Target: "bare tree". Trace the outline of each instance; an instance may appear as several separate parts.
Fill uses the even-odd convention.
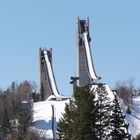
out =
[[[133,78],[126,81],[120,82],[118,82],[116,84],[116,89],[118,92],[118,96],[124,100],[124,102],[126,105],[134,103],[132,101],[132,99],[134,94],[135,88],[134,83],[134,79]]]
[[[33,90],[33,86],[32,85],[29,81],[25,80],[25,81],[20,83],[18,87],[18,92],[17,90],[18,94],[17,96],[19,97],[17,97],[19,101],[24,100],[32,99],[31,98],[31,94]]]

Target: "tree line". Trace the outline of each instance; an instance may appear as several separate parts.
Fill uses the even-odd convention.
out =
[[[132,101],[133,97],[138,96],[140,96],[140,87],[135,87],[134,83],[134,79],[132,77],[131,79],[123,81],[119,81],[116,83],[116,87],[115,87],[118,94],[117,95],[122,99],[123,99],[125,105],[128,105],[133,104],[133,99]]]
[[[2,139],[3,140],[7,138],[7,137],[11,137],[8,139],[13,140],[21,140],[26,137],[27,139],[35,136],[34,135],[34,134],[28,132],[28,127],[31,119],[30,116],[31,116],[30,114],[27,118],[27,114],[23,114],[23,112],[21,112],[21,105],[22,101],[30,101],[34,99],[34,101],[40,100],[38,94],[36,94],[37,88],[36,84],[34,82],[30,82],[26,80],[22,82],[18,84],[14,81],[11,84],[6,90],[0,90],[0,140]]]

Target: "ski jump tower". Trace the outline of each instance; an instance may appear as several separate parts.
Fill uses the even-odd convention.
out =
[[[45,59],[45,55],[44,53],[45,49],[40,48],[39,52],[40,64],[40,88],[41,100],[43,100],[50,96],[52,94],[51,92],[51,88],[49,82],[48,74],[47,65]],[[52,50],[51,48],[48,52],[48,54],[47,54],[49,58],[51,65],[52,63]]]
[[[80,87],[84,86],[88,84],[91,84],[98,81],[98,80],[102,78],[98,77],[96,73],[94,68],[93,61],[91,53],[90,42],[91,40],[89,32],[89,18],[86,19],[88,20],[80,20],[78,17],[77,30],[77,38],[78,54],[78,62],[79,84]]]
[[[40,66],[40,88],[41,100],[45,100],[46,99],[52,95],[52,99],[55,100],[60,100],[62,96],[60,95],[58,90],[57,87],[55,78],[52,65],[52,49],[48,49],[50,50],[40,48],[39,52]]]

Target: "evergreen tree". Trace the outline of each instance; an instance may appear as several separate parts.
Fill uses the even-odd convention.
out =
[[[128,132],[128,126],[125,122],[124,120],[125,116],[122,114],[120,106],[117,98],[115,94],[115,97],[113,103],[114,103],[112,115],[110,119],[111,127],[111,133],[110,133],[112,140],[126,140],[124,139],[130,140],[131,138],[131,137]]]
[[[94,139],[96,138],[95,133],[95,123],[97,118],[96,115],[97,111],[96,106],[97,102],[95,100],[95,94],[90,89],[92,88],[89,86],[85,86],[87,87],[82,87],[77,89],[74,95],[75,103],[75,104],[77,107],[77,109],[75,113],[74,128],[75,133],[74,135],[74,139],[80,140],[83,139]]]
[[[84,87],[78,88],[75,90],[74,96],[74,100],[69,103],[71,104],[67,105],[66,104],[65,112],[63,115],[63,117],[58,124],[58,130],[57,128],[59,138],[57,139],[61,140],[65,139],[66,140],[89,140],[96,139],[95,128],[95,123],[97,119],[95,113],[96,115],[97,109],[95,108],[96,106],[95,96],[93,92],[94,91],[90,91],[90,87],[88,86]]]
[[[108,93],[106,89],[105,85],[101,84],[99,84],[96,90],[97,98],[98,102],[97,106],[98,108],[97,117],[98,119],[96,123],[96,135],[98,139],[99,140],[104,140],[109,139],[107,134],[109,133],[109,120],[112,108],[111,102],[111,98],[108,95]]]
[[[63,113],[63,117],[59,120],[59,122],[57,126],[57,130],[58,140],[70,140],[70,139],[72,136],[73,128],[72,130],[73,120],[73,114],[75,107],[73,106],[73,102],[71,99],[69,104],[66,104],[65,109],[65,113]]]
[[[128,104],[126,112],[129,114],[131,114],[131,110],[129,105]]]

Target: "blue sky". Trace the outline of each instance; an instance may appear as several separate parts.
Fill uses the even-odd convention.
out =
[[[72,93],[72,86],[69,84],[70,80],[70,76],[76,75],[77,71],[76,29],[76,24],[78,15],[82,19],[83,19],[89,16],[90,22],[90,28],[92,53],[94,60],[94,64],[97,74],[102,77],[102,82],[108,83],[112,87],[114,87],[117,81],[122,80],[121,81],[134,78],[136,86],[140,86],[140,66],[139,64],[140,56],[140,1],[138,0],[130,1],[132,0],[116,0],[118,1],[108,0],[102,1],[96,0],[78,1],[72,0],[68,1],[64,0],[21,0],[23,1],[15,0],[0,0],[0,87],[3,89],[7,88],[11,83],[11,82],[16,80],[18,83],[24,80],[35,81],[39,86],[39,62],[38,53],[40,47],[53,48],[53,63],[54,71],[58,87],[62,94],[69,95]]]

